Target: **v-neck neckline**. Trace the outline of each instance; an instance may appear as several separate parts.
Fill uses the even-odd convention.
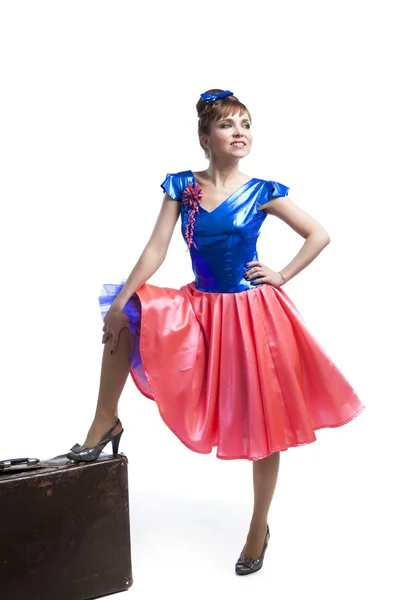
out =
[[[201,204],[201,201],[199,204],[199,208],[207,214],[211,215],[236,194],[244,187],[248,184],[254,181],[255,181],[256,178],[252,178],[250,179],[244,183],[227,197],[226,199],[211,211],[206,210]],[[191,170],[189,170],[189,174],[190,173],[193,180],[200,188],[201,184],[197,182],[196,178]]]

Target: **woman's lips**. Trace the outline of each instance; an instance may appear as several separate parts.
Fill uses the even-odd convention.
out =
[[[245,142],[241,141],[242,142],[236,141],[238,142],[232,142],[231,145],[233,145],[237,147],[242,147],[246,145]]]

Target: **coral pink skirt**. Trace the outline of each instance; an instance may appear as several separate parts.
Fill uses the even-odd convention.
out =
[[[265,284],[250,290],[234,293],[202,292],[191,283],[179,289],[167,288],[144,284],[129,300],[124,309],[129,318],[132,343],[130,358],[132,379],[141,393],[154,401],[164,422],[186,447],[198,453],[209,453],[217,446],[216,458],[258,460],[278,451],[316,441],[315,431],[322,428],[342,426],[352,420],[365,409],[352,387],[311,333],[293,303],[282,289]],[[105,284],[99,299],[103,317],[123,286]]]

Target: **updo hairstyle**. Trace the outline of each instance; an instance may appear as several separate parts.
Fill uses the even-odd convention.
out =
[[[239,101],[237,97],[233,95],[230,95],[223,98],[207,103],[200,98],[197,103],[196,106],[198,117],[198,130],[199,142],[205,153],[207,160],[210,156],[209,150],[204,146],[200,140],[200,136],[205,135],[209,135],[210,131],[210,123],[214,120],[223,120],[229,115],[239,112],[240,116],[247,113],[251,122],[251,116],[246,106]],[[222,89],[212,89],[205,92],[209,94],[217,94],[223,91]]]

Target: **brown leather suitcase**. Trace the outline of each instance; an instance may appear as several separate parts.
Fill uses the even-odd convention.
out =
[[[27,459],[15,459],[16,464],[10,465],[0,461],[0,600],[86,600],[100,597],[128,589],[132,584],[127,458],[124,454],[113,456],[102,453],[97,461],[89,463],[73,463],[63,455],[44,461],[20,464]]]

